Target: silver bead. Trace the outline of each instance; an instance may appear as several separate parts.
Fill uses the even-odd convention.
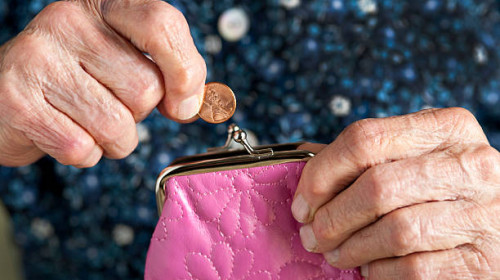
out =
[[[230,42],[234,42],[238,41],[245,36],[248,31],[250,27],[250,21],[247,14],[243,9],[239,8],[230,8],[223,13],[219,18],[218,23],[218,30],[220,34],[225,40]]]

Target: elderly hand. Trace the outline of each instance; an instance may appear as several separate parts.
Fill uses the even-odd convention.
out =
[[[346,129],[336,140],[308,162],[303,172],[292,206],[294,217],[300,222],[307,223],[299,230],[303,245],[309,251],[322,253],[331,265],[340,268],[349,268],[360,266],[363,275],[370,279],[500,279],[500,153],[490,146],[481,128],[471,113],[461,108],[445,109],[431,109],[408,115],[381,119],[367,119],[355,123]]]
[[[26,28],[23,32],[0,48],[0,165],[17,166],[32,163],[45,154],[49,154],[63,164],[87,167],[95,165],[103,155],[112,158],[122,158],[132,152],[138,141],[135,123],[141,121],[156,107],[166,116],[180,122],[192,121],[198,112],[201,105],[206,74],[205,62],[195,48],[186,20],[180,12],[168,4],[158,0],[82,0],[56,2],[45,8]],[[154,62],[145,57],[142,52],[149,53]]]

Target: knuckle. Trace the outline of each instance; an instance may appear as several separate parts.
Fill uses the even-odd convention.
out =
[[[316,212],[313,223],[313,228],[316,236],[318,240],[330,240],[334,239],[337,235],[333,226],[335,224],[333,220],[332,222],[333,216],[327,206],[322,207]]]
[[[183,31],[185,32],[189,30],[188,22],[187,21],[183,14],[178,10],[174,8],[170,8],[168,11],[170,18],[171,16],[171,21],[169,27],[173,28],[174,31]]]
[[[472,135],[477,136],[473,139],[476,140],[478,137],[482,140],[486,140],[483,133],[482,129],[475,116],[471,112],[464,108],[456,107],[448,108],[435,111],[436,118],[438,118],[441,123],[445,123],[450,122],[451,126],[449,128],[453,134],[454,133],[464,135]]]
[[[111,117],[100,125],[98,131],[101,133],[95,138],[98,138],[98,142],[105,145],[117,143],[122,139],[125,133],[129,133],[130,130],[129,126],[131,125],[126,121],[120,121],[119,117],[115,115]]]
[[[416,255],[412,255],[407,257],[402,261],[401,268],[408,277],[408,279],[421,280],[432,279],[435,272],[433,273],[428,271],[427,267],[429,266],[422,258]]]
[[[363,253],[358,250],[352,250],[351,248],[347,248],[343,250],[341,248],[341,256],[342,256],[337,263],[331,263],[329,264],[333,265],[338,268],[343,269],[350,269],[359,266],[363,264],[362,257],[361,258],[362,254]]]
[[[67,165],[73,165],[75,166],[80,165],[86,161],[93,148],[95,144],[90,138],[74,137],[68,137],[62,141],[61,145],[59,149],[58,155],[56,155],[56,159],[62,164]]]
[[[453,116],[454,116],[455,119],[461,120],[465,123],[477,123],[475,116],[468,110],[464,108],[458,107],[452,107],[454,108],[449,108],[443,109]]]
[[[58,30],[62,29],[66,29],[73,24],[78,17],[74,16],[81,13],[80,6],[74,1],[57,1],[52,3],[45,7],[28,27],[30,29],[45,29],[42,27],[51,27],[46,32],[54,29]]]
[[[330,194],[331,192],[327,186],[318,182],[316,182],[309,185],[310,187],[308,191],[311,195],[313,197],[317,198],[324,197]]]
[[[95,135],[96,141],[102,145],[105,145],[112,144],[120,140],[120,138],[123,132],[123,127],[121,124],[111,123],[103,123],[100,127],[99,131],[100,131],[99,135]]]
[[[475,147],[471,149],[465,150],[459,157],[460,164],[468,171],[474,171],[467,173],[473,174],[478,179],[485,182],[500,182],[500,153],[496,149],[489,145],[484,144]]]
[[[59,14],[63,13],[69,9],[73,9],[79,6],[74,2],[68,1],[57,1],[49,4],[42,10],[45,13],[51,13],[55,15],[59,15]]]
[[[465,132],[466,133],[471,133],[471,132],[476,134],[478,133],[483,134],[480,126],[477,120],[473,114],[469,111],[463,108],[451,108],[450,110],[452,111],[455,118],[455,122],[457,126],[462,128]]]
[[[376,215],[375,219],[385,214],[384,205],[393,198],[393,194],[391,186],[392,182],[391,178],[388,179],[385,170],[380,166],[375,166],[366,171],[362,178],[365,191],[362,193],[367,196],[366,199],[371,205],[368,205],[370,209],[369,213]]]
[[[154,93],[160,90],[158,83],[152,83],[148,84],[144,83],[139,83],[134,87],[138,90],[130,94],[134,97],[133,98],[130,106],[134,116],[134,119],[137,121],[144,119],[156,106],[160,100],[157,98],[153,98],[157,95],[161,97],[162,96]]]
[[[193,57],[197,58],[189,58],[188,60],[184,60],[180,67],[173,71],[167,74],[169,81],[173,81],[166,85],[167,90],[169,94],[175,95],[182,95],[189,94],[192,89],[193,91],[193,85],[200,85],[200,86],[204,83],[207,73],[206,66],[204,60],[200,57],[202,56],[198,54]]]
[[[117,115],[117,119],[106,122],[100,127],[99,131],[101,131],[100,135],[95,137],[97,141],[104,149],[109,157],[119,159],[126,157],[133,151],[138,144],[138,139],[134,121],[132,120],[130,115],[122,118]]]
[[[180,32],[184,33],[189,32],[188,24],[186,19],[181,12],[170,5],[164,2],[160,1],[152,1],[146,5],[143,11],[144,15],[143,14],[144,21],[153,28],[149,31],[156,36],[159,34],[168,35],[167,39],[171,36],[177,37]]]
[[[40,67],[46,65],[46,59],[49,49],[47,46],[46,41],[43,37],[36,33],[22,32],[14,39],[11,46],[7,50],[2,62],[2,69],[15,69],[19,71],[26,72],[25,65],[36,65]]]
[[[387,216],[389,220],[389,224],[391,231],[388,242],[389,242],[392,252],[390,252],[396,256],[404,256],[408,254],[413,252],[418,245],[421,239],[420,236],[420,232],[419,223],[408,214],[409,210],[401,209],[394,212]]]
[[[164,73],[165,77],[168,82],[166,85],[168,93],[173,95],[191,93],[187,91],[193,90],[193,85],[202,85],[205,80],[207,71],[205,61],[197,51],[192,41],[188,24],[186,19],[181,12],[168,4],[160,1],[153,1],[146,5],[144,9],[144,18],[147,25],[153,27],[148,32],[151,34],[144,43],[144,48],[162,54],[169,53],[171,67]]]
[[[486,137],[475,117],[471,112],[463,108],[457,107],[452,108],[432,109],[422,111],[422,113],[413,115],[413,120],[421,123],[430,124],[436,128],[435,134],[441,136],[441,141],[443,141],[449,145],[459,142],[463,143],[467,142],[472,143],[487,143]]]
[[[312,160],[304,167],[303,172],[301,177],[305,182],[304,186],[307,186],[307,189],[305,191],[309,192],[313,197],[324,197],[330,193],[328,186],[318,179],[322,176],[316,167],[314,159],[310,159]]]
[[[373,148],[379,147],[383,139],[382,134],[384,130],[381,124],[380,120],[374,119],[364,119],[355,122],[346,128],[345,134],[347,146],[355,158],[368,158]]]
[[[44,13],[48,13],[52,15],[59,15],[65,12],[69,9],[73,9],[76,7],[78,7],[76,3],[75,2],[67,1],[57,1],[51,3],[45,7],[42,11]]]
[[[181,12],[175,8],[169,5],[162,5],[161,4],[162,8],[157,9],[163,12],[158,14],[161,15],[168,16],[169,20],[167,23],[164,18],[159,18],[160,22],[157,23],[164,23],[168,29],[172,32],[189,32],[189,28],[187,20]],[[158,1],[157,5],[159,5],[159,3],[164,4]]]

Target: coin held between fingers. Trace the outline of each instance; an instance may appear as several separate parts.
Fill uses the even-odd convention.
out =
[[[215,124],[224,122],[231,118],[235,111],[236,107],[236,100],[235,96],[233,92],[227,85],[220,83],[212,82],[205,85],[204,97],[202,105],[200,110],[198,114],[202,119],[210,123],[214,123]]]

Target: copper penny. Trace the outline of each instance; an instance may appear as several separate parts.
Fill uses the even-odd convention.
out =
[[[203,103],[200,110],[198,114],[202,119],[210,123],[221,123],[226,121],[232,117],[235,111],[236,107],[236,99],[234,94],[232,90],[226,85],[221,83],[212,82],[205,85],[204,98]]]

